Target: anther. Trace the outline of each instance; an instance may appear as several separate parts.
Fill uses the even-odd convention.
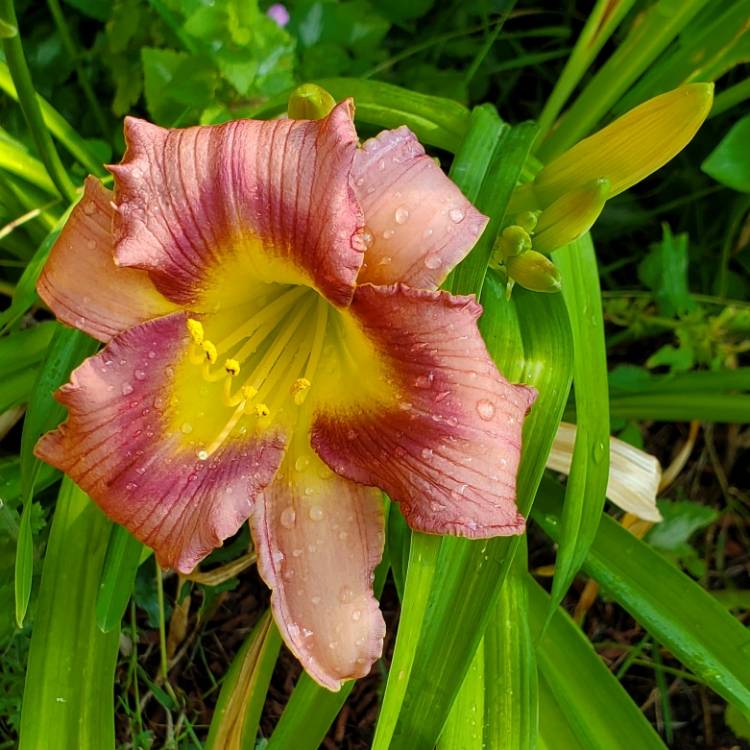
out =
[[[231,376],[235,376],[239,374],[240,370],[240,363],[235,359],[230,358],[225,361],[224,367],[226,372]]]
[[[210,364],[215,364],[217,360],[218,353],[215,345],[211,341],[207,340],[203,340],[200,345],[207,359]]]
[[[244,399],[248,401],[252,400],[256,396],[258,392],[256,388],[251,385],[244,385],[241,389],[241,393]]]
[[[257,417],[262,418],[268,417],[270,414],[270,410],[268,406],[264,403],[259,403],[255,405],[254,411]]]
[[[293,396],[294,402],[297,406],[301,406],[304,402],[311,385],[311,381],[308,379],[303,377],[296,379],[291,387],[290,391]]]
[[[202,323],[194,319],[187,319],[186,325],[193,342],[199,345],[203,343],[204,339],[204,329]]]

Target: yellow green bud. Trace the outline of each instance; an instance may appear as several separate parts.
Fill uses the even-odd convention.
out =
[[[292,92],[288,101],[288,118],[296,120],[314,120],[321,119],[327,116],[337,103],[330,93],[318,85],[309,83],[301,85]]]
[[[532,291],[550,293],[559,291],[561,286],[559,271],[549,258],[534,250],[530,250],[520,255],[507,257],[505,263],[508,277],[523,287]]]
[[[713,99],[713,83],[691,83],[650,99],[621,116],[609,125],[581,141],[553,160],[540,171],[533,182],[533,194],[542,207],[546,207],[567,193],[576,191],[597,178],[607,178],[610,182],[610,197],[614,197],[651,174],[669,161],[689,143],[711,110]]]
[[[573,241],[590,229],[600,214],[609,195],[610,185],[608,179],[597,179],[580,189],[565,194],[543,211],[540,217],[533,243],[535,249],[543,253],[548,253]]]
[[[510,225],[503,230],[500,236],[496,241],[494,249],[494,254],[501,260],[510,256],[517,255],[531,249],[532,245],[531,239],[526,229],[518,225]]]
[[[537,226],[538,220],[538,212],[527,210],[517,215],[516,218],[515,224],[523,228],[526,232],[530,234],[534,232]]]

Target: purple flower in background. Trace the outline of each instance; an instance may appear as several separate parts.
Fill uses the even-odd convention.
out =
[[[274,3],[267,10],[266,15],[270,18],[280,27],[284,27],[289,23],[290,15],[288,11],[284,5],[280,3]]]

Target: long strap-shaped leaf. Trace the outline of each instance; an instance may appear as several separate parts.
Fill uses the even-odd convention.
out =
[[[20,750],[69,750],[73,748],[105,750],[115,747],[113,682],[119,639],[119,629],[103,634],[96,627],[94,611],[99,578],[110,526],[108,519],[70,480],[64,479],[59,495],[47,549],[32,637],[23,700],[20,736]]]
[[[582,568],[589,574],[644,627],[713,690],[750,716],[750,631],[737,620],[715,599],[684,573],[669,563],[646,543],[639,540],[605,514]],[[560,536],[560,506],[563,491],[555,481],[544,480],[534,507],[534,518],[556,542]]]
[[[547,685],[573,733],[585,748],[608,750],[661,750],[665,747],[654,730],[624,689],[593,650],[589,641],[563,610],[557,608],[537,649],[537,656],[541,672]],[[551,600],[540,586],[528,575],[526,582],[530,620],[533,628],[538,636],[546,619]],[[563,750],[567,745],[552,744],[554,750]],[[546,718],[542,715],[542,727]]]
[[[553,256],[560,270],[563,292],[573,335],[573,360],[577,431],[567,488],[565,507],[552,591],[552,608],[559,604],[581,565],[598,527],[604,503],[609,470],[609,418],[606,350],[597,263],[590,235],[586,234],[582,238],[555,252]]]

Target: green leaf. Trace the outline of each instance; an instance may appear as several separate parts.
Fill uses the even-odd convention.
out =
[[[615,677],[610,673],[585,636],[561,608],[555,609],[547,627],[543,631],[552,601],[540,586],[529,575],[526,580],[529,619],[536,637],[544,633],[537,647],[537,658],[543,678],[568,725],[582,747],[612,750],[664,750],[664,746],[653,728]],[[550,737],[545,729],[546,713],[540,713],[542,737]],[[551,744],[551,748],[562,750],[570,746],[569,741],[564,744]]]
[[[673,235],[668,224],[664,223],[662,227],[663,235],[661,242],[652,244],[649,253],[640,264],[638,270],[639,277],[644,284],[654,292],[656,304],[661,314],[670,317],[686,314],[697,306],[689,293],[687,276],[688,268],[688,233]]]
[[[144,545],[136,539],[123,527],[114,523],[111,529],[101,573],[96,604],[96,619],[99,629],[103,632],[108,632],[119,626],[134,588],[136,575],[140,563]]]
[[[267,610],[252,630],[235,657],[224,679],[211,723],[204,750],[251,750],[255,748],[259,722],[272,674],[281,644],[281,638],[271,616],[271,611]]]
[[[144,89],[147,107],[154,120],[165,125],[175,125],[191,110],[199,110],[205,108],[212,102],[217,83],[217,75],[212,63],[208,57],[170,50],[146,47],[141,50],[144,75]]]
[[[750,115],[747,115],[736,122],[712,152],[701,165],[701,170],[725,186],[741,192],[750,193],[750,151],[747,146],[750,141]]]
[[[604,516],[583,568],[598,584],[707,685],[729,702],[734,704],[750,718],[750,632],[707,592],[645,543],[636,538],[608,516]],[[555,481],[545,480],[535,503],[533,516],[547,534],[557,541],[560,535],[560,505],[563,491]]]
[[[485,713],[485,664],[484,641],[481,641],[476,650],[468,671],[454,702],[437,745],[437,750],[486,750],[484,735]]]
[[[576,398],[576,437],[566,491],[561,534],[556,560],[551,599],[553,608],[559,604],[578,571],[594,538],[602,512],[609,473],[609,420],[606,349],[597,264],[591,237],[588,233],[576,241],[552,254],[561,274],[562,291],[571,324],[573,343],[574,386]]]
[[[48,321],[18,331],[0,339],[0,378],[5,378],[11,373],[28,368],[37,364],[41,359],[58,325],[53,322]]]
[[[577,738],[567,719],[542,673],[539,677],[539,710],[541,719],[539,730],[539,750],[587,750]]]
[[[103,635],[96,627],[94,610],[100,569],[104,555],[110,523],[104,515],[73,483],[65,479],[60,492],[48,544],[33,631],[23,701],[19,750],[66,750],[70,748],[115,749],[113,681],[119,641],[118,630]]]

